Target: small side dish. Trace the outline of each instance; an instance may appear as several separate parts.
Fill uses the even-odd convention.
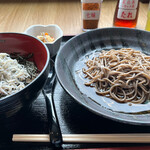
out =
[[[37,35],[37,38],[40,40],[45,43],[50,42],[50,43],[54,42],[55,38],[54,40],[54,37],[50,36],[47,32],[42,32],[41,35]]]
[[[27,34],[35,37],[44,42],[44,44],[48,47],[50,54],[51,57],[55,56],[57,54],[58,50],[59,50],[63,35],[63,31],[62,30],[58,25],[54,24],[49,24],[51,25],[33,25],[26,29],[25,34]]]

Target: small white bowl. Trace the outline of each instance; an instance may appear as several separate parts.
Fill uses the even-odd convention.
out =
[[[37,38],[38,35],[41,35],[41,33],[46,32],[51,36],[54,37],[55,40],[52,42],[51,43],[49,42],[44,43],[48,48],[50,52],[50,56],[52,57],[56,55],[58,51],[59,50],[63,35],[63,32],[59,26],[54,24],[50,24],[52,25],[33,25],[26,29],[24,33],[35,37]]]

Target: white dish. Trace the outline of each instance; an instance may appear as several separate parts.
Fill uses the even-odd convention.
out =
[[[56,55],[58,51],[59,50],[63,35],[63,32],[59,26],[54,24],[50,24],[52,25],[33,25],[26,29],[24,33],[35,37],[37,38],[38,35],[41,35],[41,33],[46,32],[51,36],[54,37],[55,40],[52,42],[51,43],[49,42],[44,43],[48,48],[50,52],[50,56],[52,57]]]

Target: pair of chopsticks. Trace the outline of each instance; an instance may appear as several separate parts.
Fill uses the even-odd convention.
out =
[[[130,134],[62,134],[62,142],[65,143],[150,143],[150,134],[146,133],[136,133],[132,134],[132,133]],[[50,142],[50,138],[49,134],[14,134],[12,140],[14,142]]]

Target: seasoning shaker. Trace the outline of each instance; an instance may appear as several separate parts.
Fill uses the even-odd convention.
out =
[[[81,0],[82,8],[82,27],[83,31],[87,31],[98,28],[98,25],[100,17],[101,8],[102,0]]]

